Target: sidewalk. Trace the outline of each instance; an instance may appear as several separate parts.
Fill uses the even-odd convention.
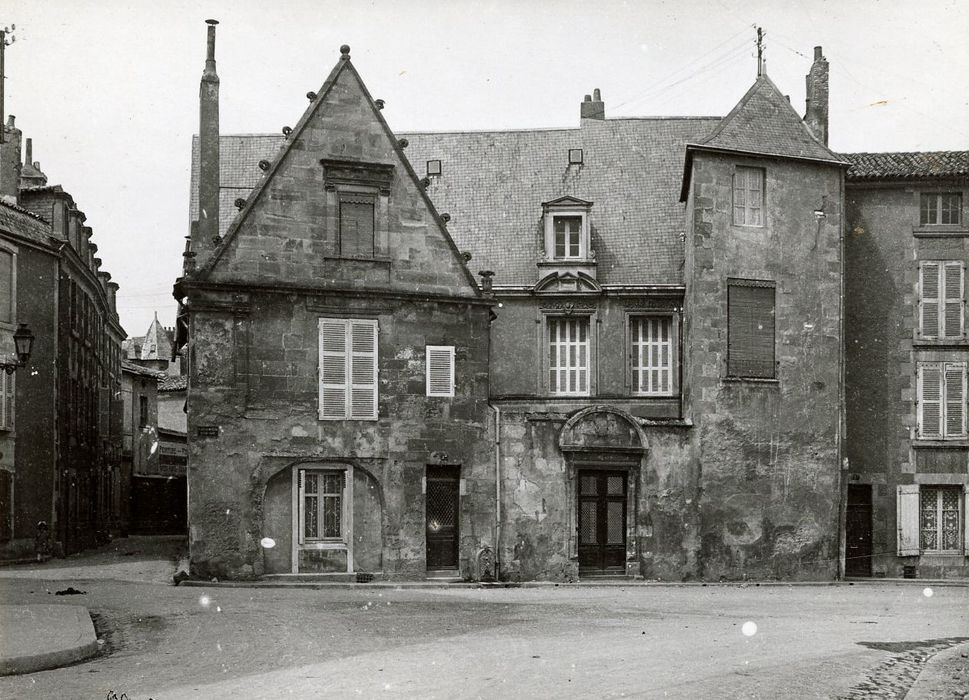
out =
[[[99,646],[90,615],[86,607],[73,605],[28,605],[14,606],[0,605],[0,627],[4,632],[0,637],[0,675],[23,674],[62,666],[82,660],[97,653]]]
[[[969,697],[969,642],[939,652],[930,658],[907,694],[904,700],[961,700]]]

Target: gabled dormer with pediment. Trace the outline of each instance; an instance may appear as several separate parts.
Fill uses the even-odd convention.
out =
[[[539,279],[543,280],[551,275],[558,277],[564,275],[576,278],[581,275],[594,281],[596,277],[596,264],[595,253],[591,244],[591,216],[592,202],[569,196],[563,196],[542,204],[543,212],[543,246],[541,259],[538,263],[539,271]]]

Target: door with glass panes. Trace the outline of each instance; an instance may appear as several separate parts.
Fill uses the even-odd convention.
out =
[[[626,553],[627,491],[627,471],[578,470],[578,527],[579,535],[578,552],[580,572],[614,571],[620,572],[625,570]]]

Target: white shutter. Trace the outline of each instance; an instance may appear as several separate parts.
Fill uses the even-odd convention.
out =
[[[919,545],[919,484],[897,485],[897,556],[916,556],[920,554]]]
[[[377,419],[378,415],[377,351],[378,333],[377,321],[361,320],[350,320],[349,325],[350,347],[350,404],[349,417],[353,419]]]
[[[962,508],[963,530],[963,550],[965,555],[969,557],[969,483],[963,483],[963,495],[961,507]]]
[[[942,300],[942,327],[944,337],[961,339],[964,335],[964,264],[959,261],[949,261],[944,263],[943,269]]]
[[[936,362],[927,362],[918,364],[917,390],[918,394],[918,438],[942,438],[942,382],[943,378],[942,363]]]
[[[345,419],[347,415],[347,372],[348,368],[347,353],[347,321],[340,319],[319,319],[319,353],[320,357],[319,376],[320,387],[319,394],[319,416],[321,420]]]
[[[305,470],[299,469],[297,473],[298,484],[297,485],[298,498],[297,502],[298,514],[298,544],[305,544],[305,500],[304,496],[305,480]]]
[[[919,299],[921,324],[920,330],[922,338],[938,338],[939,334],[940,266],[938,262],[923,262],[920,266],[920,295]]]
[[[454,363],[455,351],[454,346],[426,346],[426,394],[430,397],[453,397],[455,393]]]
[[[0,371],[0,429],[9,430],[13,430],[14,402],[15,391],[14,382],[14,376],[3,371]]]
[[[945,363],[944,368],[945,406],[944,414],[945,422],[945,437],[950,438],[966,436],[966,363],[962,362]]]

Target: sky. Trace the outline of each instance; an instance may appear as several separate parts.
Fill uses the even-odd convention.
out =
[[[5,111],[33,142],[33,154],[52,183],[63,185],[86,215],[105,268],[120,285],[117,307],[128,335],[143,335],[156,312],[163,325],[174,326],[173,280],[180,274],[184,237],[188,232],[190,145],[198,126],[198,88],[205,55],[205,18],[219,19],[216,55],[221,83],[221,133],[273,133],[296,123],[308,105],[306,91],[318,91],[347,43],[354,63],[374,97],[387,101],[383,114],[394,131],[471,130],[578,126],[580,100],[600,87],[608,116],[726,115],[756,79],[755,25],[763,27],[767,73],[803,114],[805,77],[818,44],[830,63],[830,146],[837,151],[969,150],[969,3],[964,0],[636,0],[480,0],[383,0],[350,2],[327,0],[163,0],[0,0],[0,26],[16,25],[15,42],[6,49]]]

